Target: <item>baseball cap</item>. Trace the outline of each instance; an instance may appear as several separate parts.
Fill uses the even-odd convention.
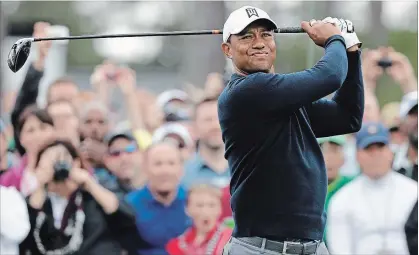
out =
[[[400,116],[401,118],[405,118],[414,107],[418,105],[418,92],[416,91],[412,91],[414,92],[407,93],[407,94],[403,96],[400,106]]]
[[[223,30],[223,41],[225,44],[231,35],[238,34],[244,30],[248,25],[257,20],[266,20],[270,22],[274,29],[277,29],[277,25],[270,17],[266,12],[256,7],[248,6],[244,6],[232,12],[227,19],[224,25]]]
[[[333,143],[334,143],[341,146],[345,145],[346,140],[345,136],[341,135],[337,136],[326,137],[318,138],[317,140],[319,144],[322,144],[326,142]]]
[[[157,104],[162,108],[163,108],[167,105],[166,104],[173,100],[177,100],[186,102],[187,101],[189,100],[189,97],[187,93],[181,90],[173,89],[175,90],[168,90],[161,93],[157,98]]]
[[[378,143],[382,143],[386,145],[389,144],[389,140],[390,136],[388,129],[381,123],[373,122],[369,123],[365,123],[362,127],[359,132],[356,133],[356,144],[358,149],[364,149],[372,144]]]
[[[153,143],[161,142],[171,135],[173,135],[177,136],[181,139],[182,139],[184,144],[187,146],[192,146],[193,142],[190,134],[186,127],[178,123],[169,123],[162,126],[155,131],[152,138]]]
[[[135,141],[136,143],[136,140],[132,132],[125,130],[126,131],[120,130],[115,130],[105,136],[104,140],[107,145],[110,146],[114,140],[121,137],[131,141]]]

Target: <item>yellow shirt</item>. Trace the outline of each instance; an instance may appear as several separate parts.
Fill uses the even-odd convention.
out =
[[[135,137],[140,148],[144,150],[145,149],[152,143],[152,136],[147,130],[143,129],[138,129],[133,132],[134,136]]]

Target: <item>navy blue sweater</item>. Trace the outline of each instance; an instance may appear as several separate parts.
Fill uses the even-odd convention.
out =
[[[247,76],[233,74],[229,83],[219,97],[219,118],[226,150],[225,156],[229,163],[232,172],[231,189],[232,196],[231,203],[235,222],[234,237],[247,237],[256,236],[279,240],[286,238],[296,238],[322,240],[326,216],[324,212],[324,206],[327,189],[327,176],[323,157],[315,137],[322,137],[357,132],[361,127],[364,105],[363,85],[360,61],[360,52],[346,52],[343,36],[333,36],[327,40],[324,57],[311,69],[289,74],[254,73]],[[330,100],[322,98],[336,91],[334,97]]]

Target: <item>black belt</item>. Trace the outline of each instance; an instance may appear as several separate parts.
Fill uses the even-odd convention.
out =
[[[267,250],[284,254],[306,255],[311,254],[315,254],[318,246],[319,242],[314,241],[304,242],[287,242],[289,241],[282,242],[272,241],[266,239],[265,246],[265,250]],[[237,239],[243,242],[258,248],[263,248],[263,238],[257,237],[241,237]]]

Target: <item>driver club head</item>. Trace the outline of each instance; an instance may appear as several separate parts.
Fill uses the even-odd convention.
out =
[[[20,70],[25,63],[28,58],[29,54],[30,54],[31,44],[34,39],[32,38],[23,38],[14,43],[9,53],[7,61],[9,68],[15,73]]]

